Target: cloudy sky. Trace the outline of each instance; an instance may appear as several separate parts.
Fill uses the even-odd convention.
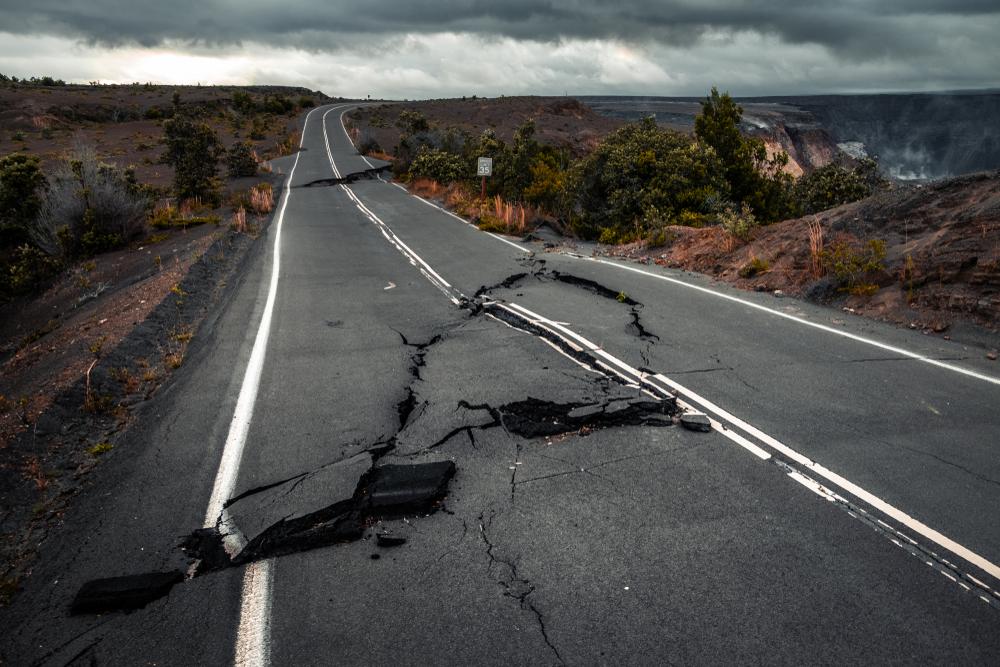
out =
[[[279,0],[0,0],[0,72],[15,76],[48,75],[75,81],[229,84],[278,83],[318,88],[331,95],[415,98],[470,95],[561,94],[704,95],[712,85],[739,95],[1000,88],[1000,3],[995,0],[617,0],[611,3],[594,0]]]

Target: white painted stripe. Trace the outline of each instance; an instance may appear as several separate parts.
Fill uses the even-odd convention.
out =
[[[517,244],[495,233],[490,232],[486,232],[486,234],[524,253],[528,254],[532,254],[533,250],[530,249]]]
[[[567,255],[579,259],[595,262],[640,274],[707,294],[736,303],[839,336],[910,358],[914,360],[1000,386],[1000,378],[995,377],[928,357],[911,351],[795,316],[751,301],[693,284],[674,278],[599,258],[571,255]]]
[[[280,269],[280,245],[284,216],[291,193],[291,185],[301,152],[298,152],[288,178],[285,183],[282,203],[276,221],[270,282],[266,301],[239,394],[205,516],[204,527],[213,527],[220,518],[224,504],[231,496],[234,488],[257,395],[264,362],[277,291]],[[306,116],[306,127],[313,111]],[[306,135],[303,130],[302,141]]]
[[[346,113],[351,109],[347,107],[340,115],[340,123],[343,130],[344,134],[348,141],[351,146],[357,151],[357,149],[353,141],[348,133],[344,124],[343,118]],[[374,168],[374,165],[369,161],[367,157],[363,155],[358,152],[358,154],[369,167],[370,168]]]
[[[242,592],[240,618],[237,633],[234,664],[240,667],[265,667],[270,664],[270,621],[271,615],[272,561],[264,560],[249,564],[245,570]]]
[[[1000,567],[975,553],[865,490],[808,458],[679,384],[661,374],[654,374],[653,378],[709,411],[831,482],[852,495],[1000,580]],[[579,258],[594,261],[652,277],[710,294],[826,331],[997,384],[999,380],[915,354],[911,352],[811,322],[744,300],[665,276],[655,274],[604,260],[573,255]],[[567,336],[641,381],[648,381],[649,376],[601,349],[595,344],[564,326],[514,303],[498,305],[509,310],[513,309],[554,333],[561,332],[565,341]],[[762,459],[769,458],[769,454],[738,434],[733,433],[712,419],[713,428]],[[839,496],[797,472],[789,476],[831,500]],[[624,373],[603,363],[597,363],[629,381]],[[357,203],[361,202],[345,187]],[[380,224],[392,234],[385,223]],[[410,251],[425,266],[425,262]],[[661,391],[668,391],[650,384]]]
[[[203,524],[208,529],[222,521],[224,505],[233,493],[257,396],[266,353],[280,273],[281,234],[285,213],[291,194],[291,186],[301,153],[299,150],[285,184],[281,207],[276,220],[270,283],[267,297],[232,419]],[[239,623],[236,642],[234,664],[261,667],[269,664],[270,597],[271,565],[266,560],[247,566],[244,575]],[[307,113],[299,146],[303,146],[309,120],[315,109]]]
[[[661,374],[652,376],[690,401],[699,404],[701,408],[714,414],[808,469],[823,477],[848,493],[870,505],[933,542],[946,549],[1000,580],[1000,567],[976,553],[951,539],[857,485],[812,460],[735,416],[680,384]],[[646,375],[606,352],[590,341],[567,328],[557,324],[521,306],[511,303],[511,307],[549,325],[571,337],[587,349],[629,373],[645,379]]]
[[[1000,581],[1000,566],[995,564],[864,489],[807,457],[781,442],[728,412],[703,397],[661,374],[653,376],[688,399],[698,404],[705,410],[713,413],[775,450],[839,487],[846,492],[861,500],[938,545],[948,550],[996,578]]]

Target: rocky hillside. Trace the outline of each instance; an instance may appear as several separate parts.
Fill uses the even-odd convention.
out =
[[[943,333],[957,323],[975,323],[994,332],[1000,327],[1000,172],[987,172],[945,180],[928,185],[900,186],[867,199],[799,219],[791,220],[758,229],[749,244],[732,244],[720,227],[698,229],[673,227],[667,245],[660,248],[628,247],[608,252],[705,273],[749,289],[797,294],[897,323]],[[810,246],[810,225],[822,231],[822,247],[829,254],[841,243],[863,250],[872,241],[884,244],[885,252],[879,269],[865,272],[854,295],[837,278],[830,262],[814,261]]]

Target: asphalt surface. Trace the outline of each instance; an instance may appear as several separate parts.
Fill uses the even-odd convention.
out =
[[[7,664],[518,664],[921,663],[996,664],[1000,659],[1000,526],[999,373],[974,346],[924,336],[792,300],[742,293],[678,271],[593,261],[583,246],[577,252],[485,234],[378,177],[342,185],[330,180],[373,167],[353,150],[335,105],[310,113],[280,225],[273,222],[222,306],[195,341],[175,383],[147,405],[123,452],[95,471],[92,484],[45,543],[27,589],[3,615],[3,658]],[[284,549],[283,555],[194,576],[138,611],[69,616],[68,607],[82,584],[94,579],[170,569],[191,570],[192,560],[178,546],[185,535],[216,522],[205,515],[234,439],[233,427],[264,312],[272,317],[249,427],[241,442],[227,512],[247,540],[273,527],[358,498],[366,475],[379,467],[453,460],[456,470],[441,501],[415,511],[364,514],[361,537]],[[581,414],[665,396],[660,375],[681,386],[681,404],[694,405],[700,395],[726,412],[709,412],[718,428],[706,434],[660,423],[598,425],[530,437],[517,436],[513,420],[527,399],[577,406]],[[269,312],[274,243],[280,228],[280,272]],[[377,534],[406,538],[402,546],[378,547]],[[532,412],[527,421],[540,428],[554,420]]]

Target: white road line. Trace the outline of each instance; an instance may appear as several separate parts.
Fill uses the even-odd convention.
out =
[[[281,233],[286,209],[291,193],[291,186],[301,153],[299,150],[284,186],[282,202],[276,221],[270,282],[266,301],[240,390],[203,524],[207,528],[215,527],[221,520],[225,503],[233,494],[257,396],[266,353],[280,273]],[[238,665],[265,666],[269,661],[269,630],[271,566],[266,560],[247,567],[244,574],[239,623],[237,633],[234,662]],[[307,114],[299,146],[303,146],[308,122],[315,109]]]
[[[647,385],[667,394],[672,390],[685,399],[716,415],[722,421],[710,420],[714,429],[763,460],[771,458],[770,454],[745,438],[727,428],[723,422],[727,422],[809,470],[821,476],[844,491],[954,554],[1000,581],[1000,567],[895,507],[878,497],[807,457],[662,374],[650,374],[642,372],[610,354],[564,325],[553,321],[514,303],[505,304],[497,302],[499,306],[528,319],[538,326],[545,328],[575,348],[579,347],[607,360],[609,364],[598,363],[609,371],[640,386]],[[811,322],[744,300],[666,277],[598,259],[592,260],[682,285],[802,323],[924,361],[978,377],[977,373],[931,360],[913,353]],[[792,478],[815,491],[819,488],[819,495],[829,498],[822,487],[797,472]],[[437,276],[422,258],[399,241],[397,248]],[[365,207],[366,214],[379,225],[386,237],[396,236],[387,225]],[[346,186],[342,186],[359,206],[365,206]],[[1000,380],[983,376],[979,378],[1000,384]],[[650,380],[661,382],[665,387],[656,386]],[[427,272],[421,272],[433,282]],[[987,591],[992,589],[982,584]]]
[[[995,377],[928,357],[911,351],[808,320],[755,303],[751,301],[683,281],[678,279],[603,259],[578,255],[567,255],[579,259],[595,262],[627,271],[640,274],[730,301],[792,321],[884,350],[888,351],[931,365],[996,385],[1000,385],[1000,378]]]
[[[234,664],[240,667],[265,667],[270,664],[270,625],[271,609],[272,565],[270,559],[252,563],[246,566],[242,590],[241,609],[235,649]]]
[[[650,376],[632,367],[575,332],[519,305],[513,303],[509,305],[537,322],[546,324],[550,330],[556,330],[575,340],[578,345],[613,364],[626,373],[646,382],[652,377],[676,392],[688,401],[698,404],[703,410],[713,413],[722,420],[731,424],[809,470],[824,478],[849,494],[873,507],[934,543],[1000,580],[1000,566],[997,565],[836,473],[828,469],[673,380],[661,374]],[[726,437],[743,446],[762,459],[771,457],[741,437],[733,438],[734,434],[725,430],[721,424],[715,430],[722,432]]]
[[[683,395],[689,400],[699,405],[705,410],[713,413],[780,453],[839,487],[846,492],[861,500],[938,545],[948,550],[996,578],[1000,581],[1000,567],[983,557],[951,539],[850,481],[821,465],[774,438],[728,412],[703,397],[661,374],[656,374],[655,378]]]
[[[214,527],[221,516],[224,504],[233,491],[257,395],[267,347],[276,296],[280,270],[280,243],[284,217],[291,191],[291,185],[301,152],[297,152],[289,178],[285,182],[283,199],[276,221],[270,282],[266,301],[241,387],[204,520],[204,527]],[[313,111],[306,116],[306,126]]]
[[[475,229],[481,231],[477,226],[452,212],[420,196],[410,192],[398,184],[393,183],[398,187],[405,192],[423,203],[442,212],[458,221]],[[532,254],[533,250],[517,244],[494,233],[490,232],[483,232],[488,235],[526,254]]]
[[[354,143],[347,131],[343,121],[343,117],[351,107],[344,109],[340,115],[339,120],[340,120],[340,124],[346,137],[351,145],[354,146]],[[369,161],[367,157],[359,152],[359,155],[370,168],[375,168],[375,166]]]

